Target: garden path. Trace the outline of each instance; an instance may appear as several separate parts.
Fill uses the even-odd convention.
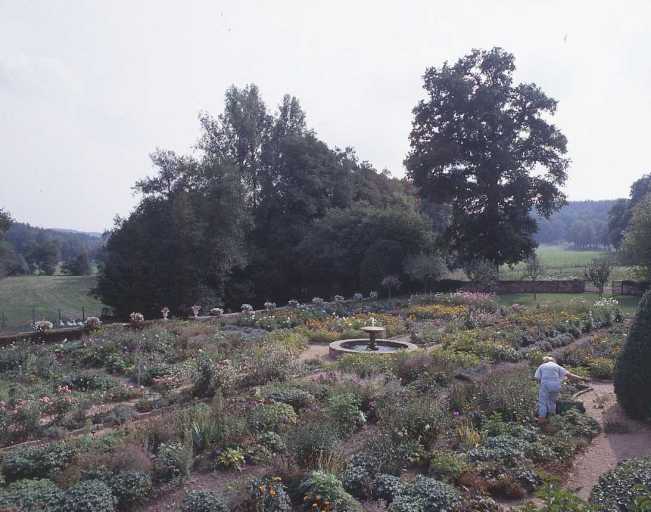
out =
[[[632,457],[651,456],[651,427],[647,424],[635,421],[627,418],[617,403],[612,382],[593,382],[591,390],[581,396],[587,413],[598,421],[602,428],[602,433],[595,437],[585,451],[576,458],[566,484],[567,488],[576,493],[583,499],[588,499],[592,488],[602,474],[614,468],[618,462]]]

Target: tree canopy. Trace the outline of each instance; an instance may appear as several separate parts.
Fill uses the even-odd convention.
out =
[[[236,309],[240,304],[356,292],[379,288],[381,280],[389,272],[401,274],[405,257],[422,250],[431,242],[432,220],[419,212],[419,205],[408,184],[376,171],[368,162],[360,162],[353,149],[332,149],[306,127],[306,117],[296,97],[284,96],[276,112],[269,112],[255,84],[241,88],[231,87],[226,91],[224,111],[216,117],[204,113],[200,116],[201,132],[195,155],[186,156],[160,150],[151,155],[157,174],[138,182],[136,188],[143,196],[138,207],[127,219],[119,219],[108,240],[104,269],[97,289],[101,299],[123,317],[136,310],[152,316],[164,305],[176,313],[186,313],[191,304],[214,305],[221,303]]]
[[[564,203],[564,196],[560,190],[566,179],[566,138],[548,119],[556,111],[556,101],[546,96],[536,84],[513,84],[514,56],[498,47],[488,51],[475,50],[451,65],[446,62],[441,68],[429,67],[424,74],[424,88],[428,97],[417,104],[410,138],[411,149],[405,161],[409,176],[419,188],[422,195],[438,203],[452,204],[452,218],[446,234],[451,247],[463,262],[480,257],[497,265],[521,261],[535,249],[534,235],[537,225],[530,215],[532,209],[547,217]]]

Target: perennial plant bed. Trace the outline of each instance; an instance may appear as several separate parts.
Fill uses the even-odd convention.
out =
[[[488,294],[456,292],[382,302],[334,303],[242,314],[233,326],[225,326],[218,317],[210,321],[169,321],[135,327],[105,326],[79,340],[53,345],[15,344],[0,351],[0,387],[3,455],[0,502],[24,508],[39,492],[53,503],[38,504],[44,510],[75,509],[75,503],[95,500],[97,510],[131,510],[161,503],[161,494],[171,498],[177,510],[362,510],[362,503],[395,512],[441,510],[498,510],[496,499],[526,497],[563,470],[599,430],[592,419],[573,409],[554,418],[550,429],[542,432],[532,421],[537,397],[531,371],[543,354],[596,332],[592,340],[566,352],[564,363],[592,375],[605,377],[625,335],[614,304],[596,304],[591,308],[503,308]],[[392,336],[409,334],[422,348],[413,352],[382,356],[346,355],[336,361],[301,361],[299,355],[311,344],[357,335],[372,318]],[[191,490],[200,475],[222,475],[229,483],[217,491]],[[483,366],[476,378],[459,381],[458,374]],[[421,322],[435,322],[437,339],[430,339]]]

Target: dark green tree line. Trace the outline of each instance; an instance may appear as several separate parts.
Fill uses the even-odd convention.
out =
[[[367,162],[360,162],[352,150],[331,149],[306,127],[305,116],[297,99],[286,95],[275,113],[269,113],[255,85],[242,88],[231,87],[226,93],[224,112],[216,117],[202,113],[198,153],[194,158],[160,150],[152,156],[158,174],[136,184],[143,198],[132,216],[118,221],[108,240],[98,291],[104,302],[114,307],[121,317],[136,309],[152,316],[165,304],[176,312],[185,312],[194,302],[209,305],[221,302],[236,309],[244,301],[260,304],[269,298],[278,301],[322,295],[377,289],[386,272],[402,272],[403,260],[431,243],[431,221],[420,213],[407,184],[376,171]],[[326,247],[332,223],[337,225],[336,247]]]

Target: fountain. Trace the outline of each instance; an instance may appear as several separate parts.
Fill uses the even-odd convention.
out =
[[[384,339],[379,339],[377,336],[386,331],[384,327],[375,325],[376,323],[375,319],[371,317],[370,324],[360,329],[369,335],[369,339],[350,339],[340,340],[330,343],[329,348],[329,352],[330,356],[335,358],[343,354],[350,353],[381,354],[394,353],[398,351],[411,351],[417,349],[416,345],[409,342],[403,341]]]

